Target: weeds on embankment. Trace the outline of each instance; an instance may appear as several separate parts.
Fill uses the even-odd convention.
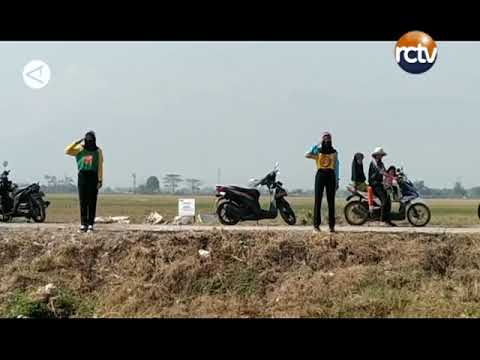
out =
[[[58,318],[73,317],[447,317],[480,316],[480,235],[363,234],[359,233],[317,234],[303,234],[284,232],[248,232],[229,233],[221,231],[190,233],[116,233],[74,234],[64,231],[31,231],[0,232],[0,317]],[[199,250],[207,251],[208,256],[200,256]]]

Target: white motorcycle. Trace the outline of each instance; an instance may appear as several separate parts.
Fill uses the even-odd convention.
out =
[[[403,170],[399,168],[397,180],[398,186],[400,191],[397,195],[393,192],[389,192],[389,196],[391,197],[392,203],[400,203],[399,212],[391,212],[390,217],[391,221],[402,221],[406,219],[412,226],[419,227],[427,225],[431,218],[431,213],[429,208],[421,197],[411,181],[407,177]],[[363,192],[356,189],[352,186],[348,186],[347,189],[352,194],[347,197],[347,203],[344,209],[344,214],[347,221],[350,225],[362,225],[369,221],[380,221],[381,217],[381,203],[378,197],[374,195],[370,204],[368,200],[368,192]]]

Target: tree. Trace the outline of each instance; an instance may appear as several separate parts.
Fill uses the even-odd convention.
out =
[[[142,184],[140,185],[136,188],[136,192],[140,194],[144,194],[147,193],[146,185]]]
[[[196,194],[194,193],[200,191],[200,186],[202,183],[202,181],[198,179],[192,178],[185,179],[185,181],[188,184],[192,194]]]
[[[300,188],[295,188],[297,189],[292,189],[290,192],[290,194],[295,195],[302,195],[304,192],[304,190]]]
[[[181,177],[181,175],[175,174],[167,174],[163,177],[163,181],[166,186],[166,187],[170,189],[171,193],[175,193],[175,190],[177,187],[183,180]]]
[[[147,180],[145,186],[145,190],[149,193],[156,193],[160,191],[160,183],[157,177],[153,176],[150,176]]]
[[[460,181],[457,181],[454,186],[453,191],[454,195],[462,197],[466,196],[467,193],[465,189],[462,185]]]
[[[425,185],[425,184],[423,180],[418,180],[420,181],[413,181],[413,186],[416,188],[420,195],[425,196],[432,196],[433,193],[431,189]]]
[[[479,198],[480,196],[480,186],[476,186],[478,187],[474,187],[470,189],[470,196],[472,197]]]
[[[56,187],[57,185],[57,180],[56,176],[45,175],[44,178],[46,179],[48,186]]]

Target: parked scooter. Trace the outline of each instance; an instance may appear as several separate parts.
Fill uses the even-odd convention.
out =
[[[50,204],[50,202],[43,199],[45,195],[40,189],[39,183],[32,184],[24,188],[18,188],[18,186],[10,181],[8,177],[10,171],[5,170],[0,176],[0,221],[6,222],[11,220],[16,217],[24,217],[29,220],[32,219],[38,223],[44,222],[46,218],[46,209]]]
[[[411,181],[407,177],[403,170],[399,168],[397,180],[400,190],[400,196],[397,198],[390,193],[392,203],[399,202],[400,204],[398,212],[391,212],[390,217],[392,221],[402,221],[407,219],[410,224],[416,227],[421,227],[427,225],[431,217],[431,213],[429,208],[421,198],[418,192]],[[350,186],[346,188],[352,193],[347,198],[347,203],[344,209],[344,214],[347,221],[350,225],[362,225],[369,221],[380,221],[381,215],[381,203],[377,196],[372,195],[371,188],[369,188],[370,194],[370,203],[369,200],[369,193],[360,191]]]
[[[275,219],[279,213],[285,222],[289,225],[294,225],[296,222],[296,216],[290,205],[285,198],[288,195],[281,182],[276,180],[278,173],[278,163],[276,163],[273,171],[260,180],[254,179],[251,180],[252,188],[245,188],[236,186],[216,185],[216,195],[218,198],[216,204],[216,212],[221,223],[225,225],[234,225],[241,221],[269,219]],[[270,196],[270,208],[267,210],[262,209],[259,202],[260,192],[255,188],[259,186],[267,186]]]

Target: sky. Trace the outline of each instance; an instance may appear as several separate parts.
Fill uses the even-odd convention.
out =
[[[104,153],[104,186],[130,186],[133,172],[137,173],[137,185],[152,175],[161,178],[167,173],[179,173],[185,178],[195,177],[212,187],[217,181],[217,169],[221,169],[221,183],[245,185],[251,177],[261,177],[273,168],[275,161],[280,163],[280,180],[289,188],[313,188],[315,171],[314,161],[304,158],[304,153],[327,130],[332,133],[334,145],[339,153],[341,186],[349,184],[352,157],[357,150],[366,154],[364,166],[367,171],[371,153],[376,146],[383,146],[388,155],[384,160],[386,165],[403,166],[412,180],[423,180],[430,187],[451,187],[458,179],[467,187],[480,185],[479,147],[480,123],[478,116],[480,101],[480,42],[437,42],[438,56],[435,65],[423,75],[406,74],[395,62],[394,53],[395,42],[0,42],[1,65],[0,70],[0,161],[8,160],[12,180],[19,182],[44,181],[44,174],[76,177],[75,160],[63,154],[65,147],[91,129],[96,130],[98,143]],[[25,85],[22,76],[23,66],[32,59],[42,59],[51,68],[51,79],[46,87],[35,91]]]

